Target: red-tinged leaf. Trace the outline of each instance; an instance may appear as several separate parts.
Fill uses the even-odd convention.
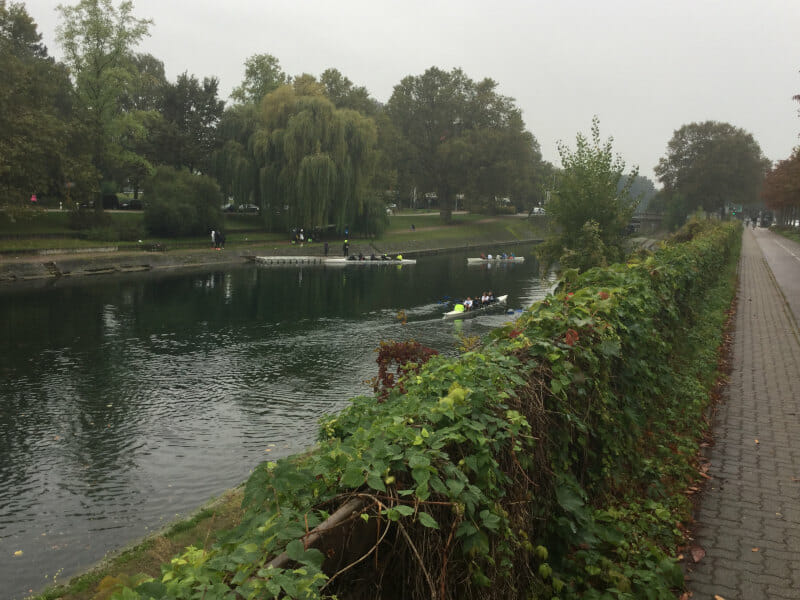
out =
[[[565,343],[570,346],[574,346],[574,344],[578,341],[579,337],[577,331],[573,329],[569,329],[565,335]]]
[[[701,547],[696,545],[691,547],[690,551],[694,564],[699,562],[706,556],[706,551]]]

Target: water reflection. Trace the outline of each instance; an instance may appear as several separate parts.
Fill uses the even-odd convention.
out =
[[[59,569],[65,578],[102,557],[105,552],[139,536],[242,481],[260,460],[299,451],[312,442],[319,416],[340,410],[349,397],[369,391],[363,382],[375,373],[374,349],[381,340],[413,338],[447,353],[455,353],[459,334],[480,335],[509,319],[501,313],[457,324],[441,321],[442,298],[472,295],[486,288],[510,294],[512,308],[523,306],[545,293],[534,260],[509,268],[467,269],[464,254],[421,259],[414,267],[328,268],[261,268],[252,266],[201,273],[141,274],[28,289],[1,290],[0,299],[0,547],[0,598],[18,598],[45,585]],[[405,327],[395,317],[401,308],[409,315]]]

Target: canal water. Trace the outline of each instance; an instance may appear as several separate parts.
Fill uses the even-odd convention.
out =
[[[520,309],[545,295],[553,281],[542,281],[528,247],[515,250],[528,258],[524,264],[467,266],[465,253],[421,257],[415,266],[378,265],[264,267],[251,265],[206,271],[137,274],[0,289],[0,600],[16,600],[55,581],[62,582],[102,558],[106,553],[155,530],[246,479],[257,463],[299,452],[313,443],[318,418],[341,410],[353,396],[371,391],[365,381],[376,374],[375,350],[380,341],[413,339],[447,354],[456,354],[460,335],[482,335],[514,317],[506,314],[487,315],[461,322],[442,321],[443,301],[489,291],[509,295],[509,310]],[[404,310],[406,325],[396,316]]]

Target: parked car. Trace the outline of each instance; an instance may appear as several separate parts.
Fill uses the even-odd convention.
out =
[[[260,213],[260,207],[254,204],[241,204],[237,207],[239,212],[248,213]]]
[[[119,208],[123,210],[142,210],[143,206],[141,199],[131,199],[129,200],[125,200],[120,203]]]

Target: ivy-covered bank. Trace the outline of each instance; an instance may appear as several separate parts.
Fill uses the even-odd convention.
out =
[[[244,522],[208,549],[190,548],[163,567],[162,577],[116,593],[115,598],[225,599],[246,598],[672,598],[684,579],[673,554],[681,539],[681,524],[691,509],[682,491],[698,478],[695,462],[728,306],[733,296],[741,233],[739,224],[694,224],[656,253],[578,276],[568,272],[557,293],[530,307],[516,322],[494,332],[483,346],[456,359],[435,356],[386,394],[356,398],[345,412],[322,423],[318,445],[306,454],[260,465],[246,484]]]

